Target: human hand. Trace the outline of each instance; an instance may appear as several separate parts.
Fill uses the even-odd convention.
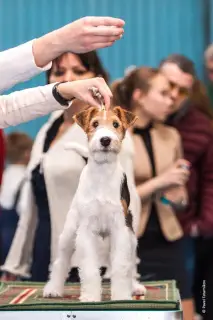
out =
[[[103,98],[106,109],[110,109],[110,99],[112,96],[112,94],[108,86],[103,78],[97,77],[95,78],[87,79],[83,80],[79,80],[70,82],[60,83],[57,88],[61,96],[66,99],[69,100],[76,98],[86,103],[87,104],[94,106],[101,107],[100,101],[94,98],[94,97],[91,90],[90,89],[95,86],[100,93]]]
[[[102,48],[111,46],[114,42],[122,37],[124,31],[123,27],[125,23],[123,20],[117,18],[107,17],[84,17],[54,31],[34,40],[32,48],[35,64],[39,67],[43,67],[56,58],[66,52],[83,53]]]
[[[178,159],[175,164],[158,177],[158,182],[160,186],[161,184],[161,188],[165,188],[173,186],[181,186],[185,185],[189,177],[190,173],[190,163],[187,161],[183,159]]]
[[[117,18],[109,17],[84,17],[73,22],[53,32],[52,35],[56,43],[58,43],[61,49],[61,53],[68,51],[75,53],[83,53],[102,48],[110,46],[117,40],[121,38],[124,32],[123,28],[125,23],[123,20]]]

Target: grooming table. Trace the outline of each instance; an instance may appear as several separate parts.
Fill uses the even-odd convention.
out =
[[[150,320],[154,319],[163,320],[182,319],[182,315],[180,301],[179,293],[176,287],[175,281],[161,281],[157,282],[143,282],[147,289],[146,296],[134,296],[132,301],[110,301],[110,288],[109,284],[103,284],[103,289],[102,302],[96,303],[82,303],[78,301],[80,291],[79,284],[75,283],[68,283],[65,288],[65,293],[63,298],[42,298],[43,283],[19,282],[0,282],[0,319],[5,320],[23,320],[27,319],[34,320],[42,320],[46,319],[57,320],[72,319],[81,320],[133,320],[145,319]]]

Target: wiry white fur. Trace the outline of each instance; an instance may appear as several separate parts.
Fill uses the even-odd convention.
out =
[[[64,284],[69,271],[70,261],[76,247],[80,257],[79,265],[81,282],[81,290],[80,301],[101,301],[101,279],[99,271],[100,265],[100,261],[98,251],[98,237],[109,237],[110,249],[110,256],[111,300],[127,300],[131,299],[134,282],[136,250],[137,241],[135,234],[130,228],[126,226],[124,213],[120,197],[121,183],[123,179],[123,170],[118,159],[121,143],[116,135],[108,129],[100,128],[94,135],[89,144],[89,158],[88,163],[83,170],[80,179],[79,184],[65,223],[64,229],[60,237],[58,255],[56,260],[53,265],[49,281],[45,286],[43,294],[45,297],[52,296],[63,296]],[[106,136],[110,137],[112,141],[106,153],[100,143],[100,138]],[[86,151],[76,145],[71,145],[75,148],[82,152],[86,155]]]
[[[137,194],[135,194],[136,192],[134,184],[133,186],[128,180],[128,185],[130,193],[131,202],[130,203],[130,209],[133,215],[133,228],[136,233],[139,217],[135,214],[139,212],[139,210],[135,207],[137,204]],[[106,258],[103,260],[107,261],[107,268],[106,272],[103,277],[103,279],[110,279],[111,275],[110,259],[109,254],[109,250],[110,246],[109,239],[104,238],[104,242],[101,247],[102,251],[104,250],[108,252],[99,253],[101,254]],[[137,257],[136,262],[135,268],[135,272],[133,275],[133,294],[145,294],[146,290],[144,286],[139,282],[136,280],[140,278],[140,276],[137,272],[137,268],[136,266],[141,261]],[[79,144],[74,142],[70,142],[65,145],[65,148],[74,150],[83,157],[88,158],[89,156],[89,149]]]

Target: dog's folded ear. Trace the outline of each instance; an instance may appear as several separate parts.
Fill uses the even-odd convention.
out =
[[[84,110],[78,113],[73,116],[74,121],[80,126],[82,127],[85,132],[88,130],[89,124],[91,120],[95,113],[99,112],[98,111],[96,107],[91,107],[89,108]]]
[[[126,129],[135,123],[135,121],[139,118],[136,115],[131,112],[124,109],[118,106],[113,108],[113,111],[120,120],[124,126],[125,130]]]

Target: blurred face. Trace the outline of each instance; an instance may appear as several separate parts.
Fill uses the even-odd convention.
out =
[[[193,84],[194,80],[193,76],[189,74],[182,71],[176,64],[172,63],[166,63],[161,67],[161,71],[164,76],[168,79],[171,89],[171,96],[174,102],[174,107],[173,111],[177,111],[182,105],[182,104],[185,100],[189,98]]]
[[[25,152],[23,155],[23,162],[25,165],[29,165],[28,164],[30,160],[31,154],[31,149],[26,151]]]
[[[70,53],[68,53],[63,55],[61,60],[59,64],[57,66],[54,62],[51,72],[49,80],[50,83],[66,81],[73,81],[91,78],[95,77],[96,75],[92,72],[86,69],[77,55]],[[68,120],[72,120],[72,115],[80,111],[85,106],[84,102],[83,102],[79,100],[74,100],[72,104],[72,108],[66,109],[65,114]]]
[[[152,79],[150,84],[150,88],[147,94],[142,94],[140,99],[139,100],[139,104],[143,105],[143,110],[147,115],[149,117],[153,120],[160,121],[165,121],[168,116],[171,112],[173,104],[173,100],[171,99],[170,92],[170,86],[168,81],[165,76],[161,75],[163,74],[158,74]]]
[[[213,81],[213,59],[211,60],[206,61],[206,69],[208,78],[212,83]]]
[[[50,76],[49,82],[52,83],[57,82],[68,81],[72,81],[91,78],[96,76],[95,75],[94,73],[86,69],[77,55],[70,53],[68,53],[64,55],[63,56],[59,64],[60,65],[53,64],[52,70]]]

